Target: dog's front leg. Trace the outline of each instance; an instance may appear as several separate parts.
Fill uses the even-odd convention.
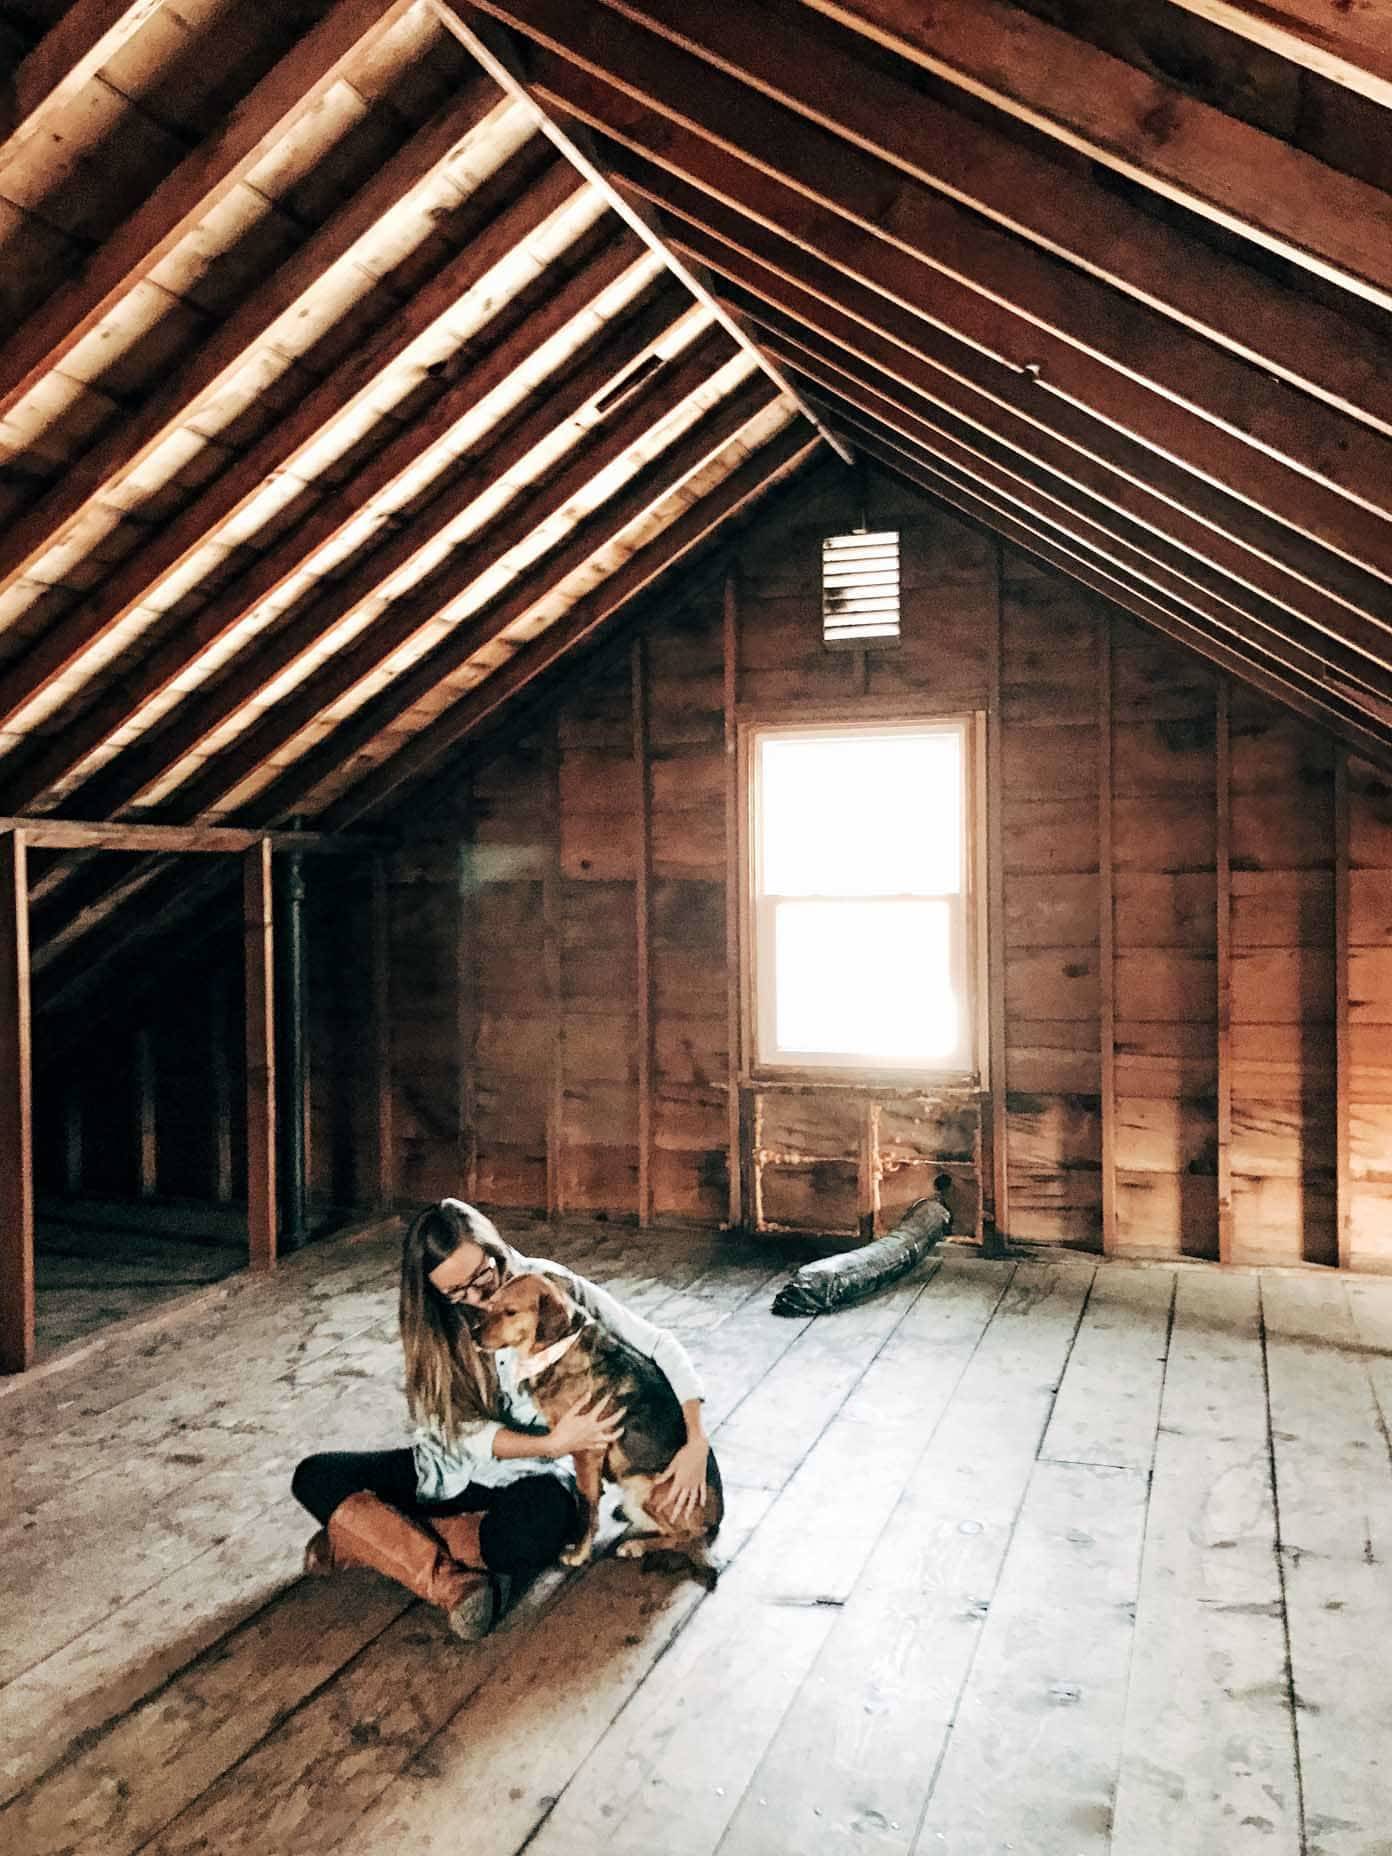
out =
[[[597,1525],[602,1485],[603,1454],[599,1452],[576,1452],[573,1459],[575,1467],[578,1493],[584,1513],[583,1531],[577,1543],[562,1554],[562,1563],[573,1567],[586,1564],[591,1558]]]

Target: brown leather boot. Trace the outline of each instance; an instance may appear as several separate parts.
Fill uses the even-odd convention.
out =
[[[501,1596],[491,1574],[457,1563],[434,1533],[370,1493],[360,1492],[347,1497],[333,1512],[325,1529],[311,1540],[306,1552],[306,1570],[318,1572],[364,1566],[379,1571],[428,1603],[448,1613],[451,1631],[469,1641],[487,1635],[501,1609]],[[476,1521],[475,1516],[452,1518]]]

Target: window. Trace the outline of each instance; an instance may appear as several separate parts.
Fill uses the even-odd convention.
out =
[[[962,719],[919,724],[759,728],[752,731],[752,930],[755,1062],[760,1067],[963,1072],[971,1070],[975,1045],[971,981],[969,813],[971,722]]]
[[[899,533],[890,532],[858,532],[824,539],[822,553],[822,606],[824,643],[830,646],[896,645],[900,637]]]

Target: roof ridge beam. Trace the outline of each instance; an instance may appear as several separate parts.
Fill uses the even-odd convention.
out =
[[[195,148],[73,277],[28,318],[0,351],[0,418],[80,340],[123,295],[160,262],[200,220],[274,147],[285,130],[319,103],[360,48],[374,43],[408,12],[416,0],[339,0],[244,97],[219,131]]]
[[[1392,207],[1386,194],[1219,110],[1003,0],[954,0],[950,6],[925,7],[911,0],[801,0],[806,4],[1024,122],[1165,197],[1370,300],[1384,300],[1392,284]],[[1281,0],[1281,22],[1304,6],[1336,34],[1348,11],[1325,0]],[[1240,14],[1261,31],[1257,9],[1228,7],[1235,19]],[[1258,9],[1277,33],[1276,8]],[[1377,100],[1392,106],[1392,88]]]
[[[683,263],[666,247],[651,220],[618,193],[588,147],[585,133],[547,109],[522,74],[512,45],[473,9],[454,0],[430,0],[435,14],[500,86],[528,108],[542,133],[552,140],[569,162],[605,195],[613,209],[719,320],[723,316],[700,274]],[[777,374],[771,362],[731,323],[726,329],[741,346],[749,346],[754,360],[785,394],[796,397],[788,381]],[[852,455],[831,432],[822,432],[828,444],[850,464]],[[804,406],[804,417],[813,418]]]

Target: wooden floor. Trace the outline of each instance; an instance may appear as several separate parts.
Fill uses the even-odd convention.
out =
[[[703,1369],[730,1501],[717,1591],[615,1560],[534,1587],[509,1632],[462,1647],[435,1616],[371,1574],[304,1582],[297,1571],[307,1525],[286,1492],[294,1459],[314,1447],[399,1440],[391,1243],[322,1245],[166,1330],[115,1336],[98,1357],[0,1396],[10,1495],[0,1526],[0,1846],[8,1855],[309,1856],[588,1856],[798,1856],[867,1850],[938,1856],[1169,1856],[1387,1856],[1392,1850],[1392,1482],[1386,1421],[1392,1401],[1392,1281],[1102,1265],[1068,1254],[985,1262],[959,1252],[865,1307],[806,1323],[768,1314],[776,1255],[574,1225],[520,1239],[573,1261],[682,1334]]]
[[[247,1266],[245,1232],[232,1235],[215,1228],[179,1234],[166,1230],[144,1230],[90,1216],[67,1218],[49,1216],[40,1221],[36,1244],[36,1357],[41,1360],[118,1322],[148,1313],[167,1302],[229,1277]]]

